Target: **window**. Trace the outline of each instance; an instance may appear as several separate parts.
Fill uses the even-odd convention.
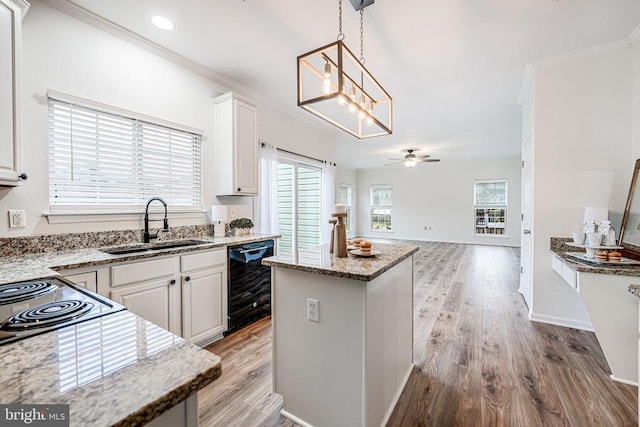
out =
[[[474,207],[475,229],[475,235],[495,235],[506,236],[506,223],[508,200],[507,193],[507,180],[483,180],[474,182]]]
[[[370,190],[370,205],[371,231],[392,231],[392,187],[387,185],[383,186],[372,186]]]
[[[299,249],[304,249],[320,245],[321,231],[321,197],[322,173],[320,168],[288,160],[280,160],[277,165],[278,181],[278,226],[281,237],[278,244],[279,252],[289,252]]]
[[[351,231],[351,226],[352,222],[351,218],[352,210],[352,189],[351,184],[341,183],[340,182],[339,187],[338,202],[345,205],[347,215],[346,220],[346,231],[349,232]]]
[[[192,210],[202,210],[202,191],[201,134],[151,122],[149,119],[118,111],[104,111],[107,107],[86,102],[80,103],[54,98],[49,96],[49,186],[51,210],[108,211],[139,207],[155,196],[162,197],[170,207]]]

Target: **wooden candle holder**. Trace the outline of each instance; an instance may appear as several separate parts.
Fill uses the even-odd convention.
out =
[[[343,218],[347,217],[347,213],[333,213],[332,216],[337,218],[337,222],[334,228],[334,254],[338,257],[348,257],[346,238],[346,227],[343,222]]]

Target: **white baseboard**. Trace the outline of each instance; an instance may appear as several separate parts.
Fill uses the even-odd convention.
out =
[[[412,371],[415,366],[412,362],[404,377],[400,387],[398,389],[380,425],[382,427],[386,426],[398,402]]]
[[[593,327],[590,322],[586,321],[580,321],[573,319],[561,317],[540,314],[534,313],[530,313],[529,318],[530,320],[560,326],[593,332],[594,331]]]
[[[299,418],[283,409],[281,409],[280,414],[286,418],[303,427],[313,427],[312,425]]]
[[[380,426],[385,426],[388,422],[399,400],[407,382],[415,366],[412,362],[405,374],[400,386],[397,391],[385,414]],[[281,409],[280,414],[303,427],[313,427],[312,425],[303,420],[288,412],[284,409]]]
[[[612,374],[611,376],[610,374],[610,378],[614,381],[629,385],[633,386],[638,387],[638,383],[632,381],[619,378]]]

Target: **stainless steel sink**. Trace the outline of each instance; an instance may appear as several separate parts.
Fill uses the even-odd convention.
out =
[[[201,240],[191,239],[185,239],[183,240],[177,240],[163,241],[152,243],[144,243],[132,245],[114,247],[104,248],[100,251],[114,255],[120,255],[142,253],[144,252],[193,246],[209,243],[211,242]]]
[[[207,243],[211,242],[201,240],[189,239],[184,240],[170,241],[164,241],[156,242],[150,245],[150,250],[155,250],[175,248],[193,246]]]

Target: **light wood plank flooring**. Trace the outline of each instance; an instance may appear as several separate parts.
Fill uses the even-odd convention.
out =
[[[414,361],[416,365],[387,426],[637,426],[637,388],[610,381],[608,366],[593,333],[532,322],[527,319],[527,309],[518,290],[519,270],[519,249],[511,248],[424,242],[409,242],[421,246],[415,261]],[[268,317],[206,348],[222,357],[224,375],[199,393],[201,426],[296,426],[278,415],[283,399],[271,392],[271,327]]]

